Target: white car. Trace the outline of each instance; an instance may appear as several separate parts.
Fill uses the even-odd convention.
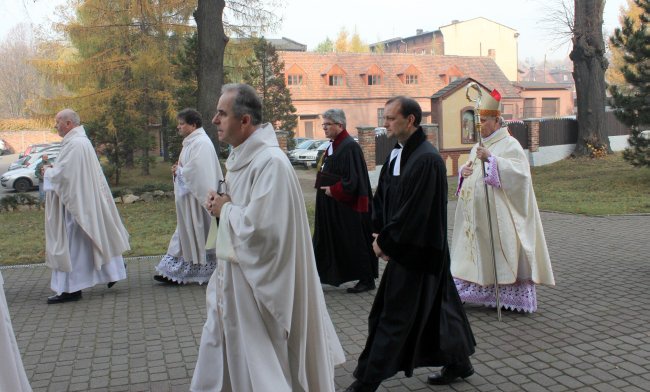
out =
[[[0,185],[6,189],[14,189],[18,192],[26,192],[38,186],[38,180],[35,174],[36,166],[43,160],[40,156],[27,166],[12,170],[7,172],[0,177]],[[48,159],[50,162],[54,162],[58,153],[59,152],[48,154]]]
[[[44,155],[53,156],[58,154],[61,148],[61,145],[54,145],[36,152],[21,157],[10,165],[8,168],[8,172],[19,168],[23,168],[29,166],[33,162],[38,159],[39,159]]]
[[[305,141],[300,144],[293,150],[288,153],[289,161],[294,165],[303,165],[308,168],[316,165],[317,160],[317,151],[318,147],[330,140],[324,139],[322,140],[309,140]]]

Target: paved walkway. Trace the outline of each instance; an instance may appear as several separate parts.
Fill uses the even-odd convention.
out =
[[[650,216],[585,217],[567,214],[541,213],[557,282],[557,287],[541,287],[538,291],[539,311],[533,315],[505,311],[502,323],[497,322],[495,309],[472,306],[465,307],[479,346],[472,360],[477,373],[465,382],[434,388],[425,384],[426,375],[433,369],[419,369],[412,378],[396,377],[384,382],[380,391],[649,391],[650,385]],[[197,348],[205,315],[204,286],[175,287],[157,284],[151,278],[157,259],[143,258],[128,262],[128,278],[111,289],[97,287],[84,291],[82,301],[47,306],[49,270],[42,266],[4,269],[5,290],[27,374],[35,391],[187,391],[197,356]],[[329,310],[349,360],[337,369],[336,383],[342,390],[350,384],[357,357],[364,345],[367,331],[366,319],[375,292],[357,295],[345,294],[343,288],[324,288]],[[450,203],[450,215],[456,206]]]

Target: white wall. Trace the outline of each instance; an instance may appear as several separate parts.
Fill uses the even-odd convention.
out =
[[[561,145],[542,147],[541,146],[537,152],[531,152],[527,149],[524,151],[528,154],[530,166],[541,166],[553,163],[569,157],[575,148],[575,144],[564,144],[566,145]],[[615,152],[623,150],[629,146],[628,141],[627,142],[629,135],[623,135],[619,136],[610,136],[609,138],[610,148]]]

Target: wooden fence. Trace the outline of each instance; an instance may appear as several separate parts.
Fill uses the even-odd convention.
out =
[[[384,165],[385,161],[394,147],[397,141],[395,137],[390,138],[384,133],[375,135],[375,161],[377,165]]]
[[[572,144],[577,143],[578,133],[577,121],[574,115],[569,117],[555,118],[545,118],[530,120],[520,120],[507,122],[510,132],[520,143],[524,149],[529,148],[529,138],[527,124],[533,121],[539,122],[539,147]],[[628,135],[630,132],[629,128],[618,120],[613,111],[605,111],[604,130],[607,136],[615,136]]]
[[[507,122],[508,129],[514,138],[518,140],[523,149],[528,149],[528,134],[525,123],[519,120],[517,121],[513,121]]]

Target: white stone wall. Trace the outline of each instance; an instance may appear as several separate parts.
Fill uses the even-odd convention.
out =
[[[621,135],[617,136],[610,136],[609,138],[610,146],[613,151],[621,151],[629,147],[629,145],[628,141],[629,135]]]
[[[553,163],[569,157],[575,148],[575,144],[566,144],[562,145],[539,147],[539,151],[531,153],[527,148],[524,152],[528,153],[530,166],[541,166]],[[609,141],[611,149],[615,152],[621,151],[629,146],[628,141],[629,135],[622,135],[620,136],[610,136]]]
[[[561,160],[566,158],[573,152],[575,148],[575,144],[567,144],[565,145],[560,145],[543,147],[539,147],[539,151],[531,153],[529,150],[524,150],[528,153],[530,166],[541,166],[553,163]]]

